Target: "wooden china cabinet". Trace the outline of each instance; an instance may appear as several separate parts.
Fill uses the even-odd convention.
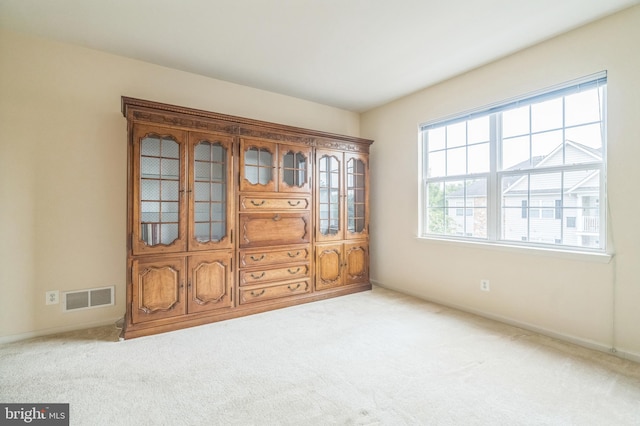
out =
[[[122,97],[122,110],[128,124],[127,303],[123,337],[130,338],[183,328],[370,289],[368,273],[369,183],[368,149],[372,141],[131,98]]]
[[[368,172],[369,168],[367,155],[317,149],[317,171],[316,188],[318,212],[316,219],[316,289],[320,290],[340,286],[369,282],[368,267],[368,237],[369,227]]]

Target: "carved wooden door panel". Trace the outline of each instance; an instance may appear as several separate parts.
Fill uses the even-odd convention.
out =
[[[345,285],[360,283],[365,283],[369,281],[369,274],[368,267],[369,263],[368,246],[367,242],[355,242],[353,243],[348,243],[344,245],[344,256],[345,260],[344,264],[345,272]]]
[[[332,245],[320,245],[316,247],[316,281],[315,279],[316,290],[321,290],[342,285],[343,283],[343,244],[334,244]]]
[[[310,242],[310,211],[288,213],[261,213],[241,214],[239,221],[239,247],[244,248],[284,245],[301,244]]]
[[[221,252],[202,255],[190,256],[188,260],[189,270],[188,283],[187,287],[188,307],[188,313],[208,311],[224,308],[228,308],[232,306],[233,273],[231,268],[232,256],[232,252]]]
[[[132,321],[136,323],[173,317],[185,314],[186,310],[185,295],[185,271],[184,258],[178,257],[170,257],[144,260],[134,260],[132,266]]]

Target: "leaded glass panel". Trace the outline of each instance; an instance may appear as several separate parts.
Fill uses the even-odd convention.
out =
[[[140,231],[141,239],[149,246],[161,244],[167,245],[173,243],[179,236],[179,189],[180,181],[179,144],[172,138],[152,135],[142,139],[140,147],[140,210],[141,214]]]
[[[307,160],[303,153],[299,152],[296,153],[289,151],[283,155],[283,174],[282,181],[289,186],[303,187],[306,181],[307,171]]]
[[[195,147],[194,164],[193,162],[194,172],[194,238],[201,243],[221,241],[226,235],[227,224],[226,211],[226,189],[228,183],[226,179],[227,163],[227,149],[220,144],[201,140]],[[252,163],[254,157],[250,156]]]
[[[347,165],[347,225],[349,232],[355,233],[359,233],[363,232],[365,225],[365,173],[365,167],[364,162],[358,159],[353,158],[348,160]]]
[[[339,210],[340,212],[339,197],[340,185],[339,178],[340,162],[335,156],[323,156],[319,162],[319,190],[320,194],[319,201],[319,209],[320,213],[319,222],[320,233],[323,235],[336,235],[340,230],[340,219]]]
[[[250,147],[245,151],[244,158],[244,177],[252,184],[258,184],[265,185],[272,181],[273,165],[273,154],[266,148]]]

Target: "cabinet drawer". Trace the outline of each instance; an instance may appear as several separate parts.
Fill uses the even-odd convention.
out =
[[[310,284],[308,280],[301,281],[285,284],[280,284],[267,287],[247,288],[240,288],[240,304],[245,304],[258,302],[301,294],[308,293],[310,292]]]
[[[244,270],[240,272],[240,286],[258,284],[263,282],[278,281],[284,281],[309,277],[309,264],[303,264],[301,265],[297,265],[277,268],[248,271]]]
[[[297,247],[285,249],[271,250],[240,250],[240,268],[268,265],[306,261],[309,261],[310,250],[310,246],[304,247]]]
[[[255,195],[240,195],[240,211],[254,211],[277,210],[305,210],[310,208],[310,197],[303,195],[292,195],[284,197],[265,196]]]
[[[240,214],[240,248],[261,247],[265,246],[282,245],[305,244],[310,242],[310,212],[306,211],[304,212],[290,213],[262,213]]]

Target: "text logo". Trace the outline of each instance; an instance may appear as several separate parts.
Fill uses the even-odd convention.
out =
[[[69,426],[69,404],[45,404],[37,403],[33,404],[29,403],[19,404],[14,403],[10,404],[0,403],[0,426],[8,425],[26,425],[49,426]]]

